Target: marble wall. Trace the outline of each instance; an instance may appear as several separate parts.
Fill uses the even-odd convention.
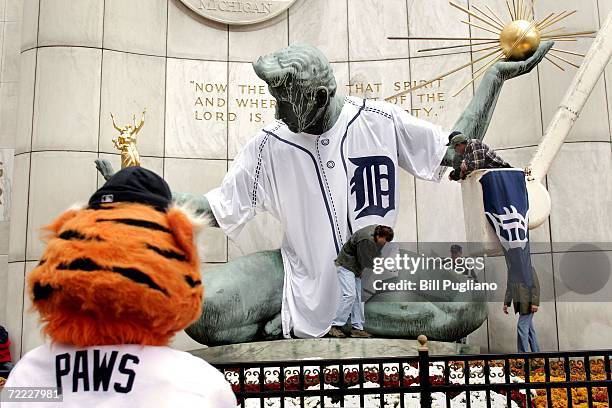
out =
[[[13,334],[13,354],[18,357],[41,342],[36,316],[28,312],[28,300],[24,293],[24,277],[42,255],[38,229],[75,202],[83,202],[102,182],[92,162],[97,158],[107,158],[118,168],[120,158],[110,142],[115,132],[110,123],[110,111],[123,123],[147,107],[147,121],[138,139],[143,165],[163,175],[174,189],[204,193],[219,184],[240,147],[274,114],[269,95],[250,67],[250,60],[292,43],[310,43],[320,47],[333,64],[340,89],[345,93],[377,98],[388,96],[406,85],[471,61],[474,57],[469,53],[442,57],[425,57],[417,50],[433,43],[424,41],[388,41],[387,35],[435,35],[466,36],[477,32],[457,22],[464,16],[442,0],[298,0],[286,13],[257,26],[231,27],[202,19],[176,0],[23,0],[19,79],[19,108],[16,113],[8,275],[6,303],[8,328]],[[607,105],[612,96],[604,76],[546,179],[554,204],[550,220],[533,233],[533,239],[549,243],[582,240],[611,241],[612,203],[610,118]],[[500,150],[516,166],[526,165],[574,72],[560,72],[544,64],[525,77],[506,83],[486,141]],[[401,177],[402,198],[397,237],[405,241],[465,241],[460,185],[445,180],[438,184],[417,181],[405,172]],[[580,318],[585,313],[592,313],[591,303],[565,304],[553,301],[543,306],[536,320],[542,332],[545,349],[601,347],[599,342],[584,340],[612,330],[611,318]],[[200,244],[205,269],[257,250],[279,247],[281,230],[276,221],[262,214],[246,228],[237,243],[230,243],[219,230],[206,230]],[[453,99],[452,92],[470,79],[470,71],[465,71],[397,102],[409,111],[450,128],[472,96],[472,87]],[[514,349],[514,319],[500,314],[501,305],[491,304],[489,320],[470,338],[488,352]],[[582,0],[578,18],[567,23],[568,29],[597,28],[611,7],[606,0]],[[536,15],[579,6],[570,0],[542,0],[537,3]],[[536,264],[553,273],[557,253],[551,251],[537,256]],[[181,334],[173,345],[183,349],[199,347]],[[554,279],[542,281],[545,290],[554,292]],[[486,1],[490,7],[502,10],[503,0]],[[492,272],[501,267],[500,259],[489,262]],[[589,45],[579,41],[572,49],[583,50]]]
[[[16,115],[18,103],[19,85],[19,59],[21,4],[19,0],[1,0],[0,5],[0,174],[0,310],[0,325],[4,325],[6,320],[6,296],[8,276],[9,226],[11,204],[15,138],[17,123]]]

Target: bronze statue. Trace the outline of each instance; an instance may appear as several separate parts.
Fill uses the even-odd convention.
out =
[[[265,251],[238,258],[202,274],[206,291],[202,317],[186,331],[191,337],[204,344],[215,345],[281,338],[281,302],[283,291],[283,262],[280,251]],[[486,317],[486,305],[482,297],[463,298],[455,302],[445,301],[426,293],[402,294],[398,293],[376,293],[366,305],[366,330],[377,336],[415,338],[422,333],[433,339],[451,341],[465,336],[480,326]],[[253,65],[257,75],[268,83],[272,94],[277,100],[276,117],[286,123],[291,131],[319,135],[332,128],[339,116],[346,99],[333,88],[309,83],[309,76],[303,72],[293,72],[291,67],[278,63],[291,53],[312,54],[315,62],[310,70],[332,70],[326,59],[318,57],[319,51],[307,45],[294,45],[261,58]],[[486,72],[472,100],[451,130],[458,131],[470,138],[482,139],[486,132],[504,81],[530,72],[542,59],[553,44],[549,42],[541,45],[532,57],[524,61],[498,62]],[[206,197],[187,193],[173,193],[177,204],[189,205],[200,214],[207,214],[213,218],[212,225],[218,226]],[[449,148],[440,163],[446,167],[457,163],[454,150]],[[106,178],[113,174],[109,162],[97,160],[97,167]],[[465,276],[457,275],[452,278],[458,281],[466,280]],[[444,271],[432,271],[437,277]]]

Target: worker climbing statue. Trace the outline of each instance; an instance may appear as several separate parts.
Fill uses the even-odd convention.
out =
[[[276,121],[266,126],[242,148],[221,185],[204,196],[175,192],[174,199],[214,218],[212,222],[234,240],[243,227],[259,211],[268,211],[284,225],[282,249],[243,256],[202,275],[206,293],[201,318],[186,331],[190,336],[203,344],[216,345],[293,336],[303,338],[319,337],[327,333],[335,313],[338,291],[334,259],[339,249],[353,232],[367,225],[380,224],[395,227],[399,203],[399,167],[421,179],[439,181],[446,167],[457,163],[454,151],[446,146],[451,131],[460,132],[470,138],[483,139],[504,81],[530,72],[553,45],[545,42],[526,61],[498,62],[485,74],[472,100],[452,129],[447,130],[411,116],[398,106],[385,102],[340,96],[330,64],[318,49],[305,45],[294,45],[262,57],[253,64],[256,74],[267,83],[271,94],[277,101]],[[366,330],[377,336],[412,338],[424,333],[431,339],[456,340],[479,328],[487,315],[483,297],[440,302],[424,293],[387,292],[375,294],[366,305]],[[98,170],[107,178],[113,173],[110,163],[97,160]],[[445,271],[428,271],[433,280]],[[457,275],[452,279],[465,280],[465,276]]]

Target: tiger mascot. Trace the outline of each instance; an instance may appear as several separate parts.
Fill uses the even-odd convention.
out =
[[[186,211],[171,205],[171,192],[166,182],[153,172],[139,167],[128,167],[115,174],[91,197],[86,208],[70,209],[45,228],[47,245],[39,264],[28,276],[28,292],[34,308],[40,315],[44,333],[51,341],[26,354],[17,364],[9,376],[6,387],[56,387],[61,390],[57,404],[41,402],[41,407],[236,407],[236,399],[223,375],[203,360],[167,346],[173,336],[200,316],[203,292],[194,235],[200,223],[191,219]],[[24,407],[36,407],[36,403],[27,399],[22,401]],[[2,406],[17,407],[21,402],[3,402]]]

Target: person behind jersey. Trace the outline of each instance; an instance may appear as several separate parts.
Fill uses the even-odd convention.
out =
[[[518,276],[509,272],[507,278],[507,286],[504,299],[503,312],[509,315],[508,308],[513,305],[515,313],[519,314],[517,325],[517,349],[519,353],[529,352],[529,348],[533,352],[539,352],[540,348],[533,320],[535,313],[539,311],[540,297],[540,286],[535,268],[532,267],[533,286],[529,288],[522,276]]]
[[[68,210],[47,227],[47,245],[39,263],[28,276],[28,293],[34,308],[40,315],[44,333],[50,341],[30,351],[18,362],[9,376],[6,387],[58,387],[62,395],[61,407],[236,407],[236,399],[229,384],[220,372],[199,357],[167,347],[171,338],[200,316],[203,291],[194,236],[199,223],[181,208],[171,206],[171,192],[165,181],[155,173],[139,167],[128,167],[115,174],[90,199],[87,207]],[[37,407],[37,402],[3,402],[3,407]],[[42,401],[41,407],[55,406]]]
[[[394,233],[392,228],[382,225],[371,225],[356,231],[343,246],[335,261],[341,291],[341,295],[335,318],[328,333],[330,337],[342,338],[346,337],[341,328],[348,320],[350,315],[352,328],[350,336],[357,338],[364,338],[373,337],[364,328],[363,324],[365,320],[364,305],[362,301],[362,275],[373,268],[374,259],[381,255],[381,250],[386,243],[393,240]]]
[[[467,266],[464,259],[463,254],[463,248],[457,244],[453,244],[450,248],[450,255],[452,260],[453,270],[457,273],[467,276],[471,279],[478,283],[478,279],[473,267]]]

